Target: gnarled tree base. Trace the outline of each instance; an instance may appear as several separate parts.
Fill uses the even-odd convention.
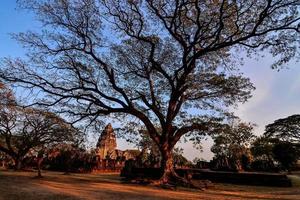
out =
[[[161,187],[165,189],[167,189],[176,190],[178,186],[179,187],[191,188],[196,189],[200,189],[202,190],[213,187],[213,185],[211,181],[205,180],[192,180],[192,175],[188,174],[184,177],[179,176],[176,172],[172,173],[172,172],[168,173],[164,173],[162,177],[159,180],[147,177],[138,177],[126,179],[123,180],[128,183],[129,183],[145,185],[149,185]]]
[[[175,189],[178,187],[184,187],[196,189],[202,189],[200,190],[206,189],[212,185],[212,184],[210,181],[204,180],[193,181],[192,179],[192,175],[191,174],[187,174],[185,177],[181,177],[175,172],[167,172],[169,173],[164,173],[162,177],[158,180],[154,181],[153,184],[154,185],[160,186],[164,188]]]

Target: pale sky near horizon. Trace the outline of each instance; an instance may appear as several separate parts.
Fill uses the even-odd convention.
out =
[[[288,64],[288,67],[281,70],[279,72],[270,68],[272,61],[272,57],[267,55],[257,61],[252,59],[245,59],[245,65],[241,67],[241,71],[254,83],[256,89],[253,93],[253,97],[247,102],[236,109],[235,113],[245,121],[257,124],[254,132],[258,135],[263,133],[264,127],[268,124],[279,118],[282,118],[294,114],[300,114],[300,63],[292,62]],[[39,27],[35,21],[33,16],[27,12],[16,9],[16,1],[12,0],[0,0],[0,58],[8,56],[14,57],[24,55],[24,51],[20,45],[10,37],[9,33],[23,32],[27,30],[38,29]],[[209,159],[213,156],[209,149],[210,149],[211,141],[209,140],[204,142],[204,151],[201,153],[193,148],[192,143],[180,144],[184,149],[184,153],[187,158],[191,160],[195,157],[200,157],[205,159]],[[132,148],[132,146],[123,141],[118,140],[119,149]]]

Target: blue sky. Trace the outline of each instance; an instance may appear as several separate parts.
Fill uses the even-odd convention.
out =
[[[287,67],[279,71],[273,70],[270,67],[272,63],[272,58],[269,54],[259,60],[245,59],[245,65],[241,67],[241,71],[247,76],[248,76],[255,85],[256,89],[253,93],[253,97],[246,103],[241,105],[235,110],[236,114],[246,121],[252,122],[258,125],[255,130],[255,134],[259,135],[262,133],[266,124],[270,123],[279,118],[285,117],[293,114],[300,113],[300,63],[290,62]],[[0,58],[8,56],[14,57],[24,55],[24,51],[18,43],[12,39],[9,33],[14,33],[29,30],[39,30],[39,25],[31,14],[25,11],[16,8],[16,1],[12,0],[0,0]],[[204,151],[201,153],[193,148],[192,143],[180,144],[184,149],[185,156],[190,159],[197,157],[208,159],[212,158],[212,154],[209,150],[211,144],[210,140],[204,142]],[[123,141],[118,141],[118,146],[122,149],[132,147]]]
[[[11,39],[10,33],[19,32],[30,29],[32,26],[37,27],[37,22],[36,24],[33,20],[33,16],[28,13],[17,8],[16,3],[16,1],[12,0],[1,0],[0,5],[0,57],[11,55],[9,56],[20,56],[24,54],[24,52],[22,48],[15,41]]]

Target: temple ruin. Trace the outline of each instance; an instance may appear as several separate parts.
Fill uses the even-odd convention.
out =
[[[96,147],[96,153],[97,169],[95,170],[117,170],[121,169],[124,165],[126,160],[130,160],[131,159],[135,160],[136,158],[140,153],[140,151],[136,149],[132,149],[122,150],[117,149],[117,145],[116,136],[113,128],[111,124],[109,123],[104,129],[99,138]]]

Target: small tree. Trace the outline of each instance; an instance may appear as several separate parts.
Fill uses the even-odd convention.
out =
[[[217,134],[214,138],[214,144],[211,148],[211,152],[215,153],[215,157],[216,161],[220,158],[221,159],[227,159],[226,163],[230,164],[228,167],[234,166],[235,169],[240,170],[248,168],[250,152],[249,148],[251,143],[255,137],[253,134],[253,125],[249,123],[243,123],[239,121],[235,121],[230,123],[224,130],[221,134]]]
[[[262,136],[261,137],[257,137],[253,142],[250,149],[253,156],[254,160],[252,164],[252,168],[255,170],[262,171],[272,171],[277,170],[277,169],[274,162],[273,151],[274,144],[278,142],[278,139],[272,139]]]
[[[122,117],[122,122],[130,116],[136,119],[146,127],[150,138],[155,142],[162,156],[161,165],[163,173],[160,182],[165,183],[172,179],[186,182],[178,177],[173,168],[172,150],[178,141],[185,136],[201,140],[203,135],[213,130],[217,123],[214,119],[222,119],[227,113],[226,107],[247,100],[253,87],[249,80],[241,75],[236,69],[243,51],[253,56],[259,51],[270,51],[276,59],[274,67],[285,64],[296,55],[299,44],[299,0],[268,0],[214,1],[180,0],[176,1],[164,0],[102,0],[98,1],[92,0],[23,0],[22,6],[35,12],[43,26],[41,33],[28,32],[14,35],[29,51],[27,60],[7,58],[0,69],[0,76],[7,81],[16,83],[20,86],[34,91],[46,98],[40,98],[32,104],[45,105],[73,116],[76,120],[89,119],[93,120],[102,116],[114,115]]]
[[[142,150],[143,155],[144,153],[144,163],[145,163],[150,167],[156,167],[160,165],[161,157],[160,151],[159,150],[157,146],[147,135],[143,135],[141,140],[138,145]]]
[[[38,109],[28,108],[23,108],[17,105],[10,90],[3,85],[0,89],[2,97],[2,104],[0,107],[0,150],[10,156],[14,160],[16,169],[20,169],[22,166],[22,162],[24,158],[29,151],[34,151],[35,148],[40,149],[46,146],[61,142],[74,141],[77,131],[70,125],[66,123],[63,119],[52,113]]]
[[[251,151],[252,155],[256,157],[256,158],[260,158],[266,160],[272,160],[272,151],[274,143],[278,142],[278,139],[272,139],[262,136],[256,138],[251,145]]]
[[[187,159],[187,158],[183,156],[183,150],[184,149],[177,147],[173,149],[173,153],[174,165],[176,167],[187,167],[192,165],[192,162]]]

